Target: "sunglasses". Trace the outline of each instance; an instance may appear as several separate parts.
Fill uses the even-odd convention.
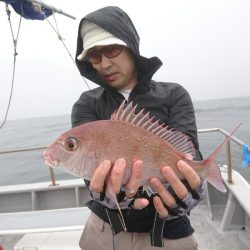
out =
[[[102,59],[102,54],[106,56],[108,58],[113,58],[117,56],[122,52],[123,48],[123,46],[121,45],[108,45],[110,46],[105,46],[101,49],[96,49],[88,52],[86,56],[86,60],[90,62],[92,64],[97,64],[101,63]]]

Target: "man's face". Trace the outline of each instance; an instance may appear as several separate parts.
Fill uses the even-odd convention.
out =
[[[102,60],[98,63],[92,63],[92,65],[97,71],[101,78],[109,85],[118,90],[127,89],[132,89],[137,83],[137,73],[135,65],[135,61],[128,49],[125,46],[115,45],[114,46],[120,46],[120,52],[117,51],[118,55],[114,56],[115,57],[110,57],[108,53],[113,49],[119,49],[119,48],[113,48],[109,46],[97,46],[90,50],[87,54],[95,56],[99,54],[99,59]]]

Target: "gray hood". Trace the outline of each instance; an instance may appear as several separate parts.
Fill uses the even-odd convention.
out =
[[[140,86],[143,81],[143,85],[147,85],[150,81],[153,75],[158,69],[162,64],[159,58],[156,57],[148,58],[141,56],[139,50],[139,45],[140,39],[138,34],[131,20],[127,14],[122,10],[118,7],[108,6],[93,12],[89,14],[81,20],[78,31],[77,46],[76,55],[75,59],[76,63],[81,75],[101,86],[106,88],[110,88],[100,79],[95,70],[90,63],[83,61],[79,61],[76,57],[83,51],[83,44],[82,39],[80,33],[80,29],[82,22],[86,19],[92,22],[106,30],[118,38],[124,41],[132,52],[136,61],[136,65],[138,72],[139,79],[138,79]]]

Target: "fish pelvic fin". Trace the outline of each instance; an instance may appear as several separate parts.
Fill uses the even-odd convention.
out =
[[[207,174],[205,177],[208,182],[217,189],[222,192],[226,192],[226,188],[224,184],[220,169],[217,163],[216,162],[217,157],[219,153],[222,149],[225,144],[229,141],[235,132],[241,125],[240,123],[225,139],[206,160],[203,161],[205,166],[207,166],[208,170]]]
[[[109,180],[107,183],[106,191],[115,204],[118,210],[119,214],[121,218],[122,225],[124,229],[124,231],[128,231],[127,230],[124,218],[122,213],[121,210],[120,206],[118,202],[117,197],[111,182]]]
[[[143,191],[145,191],[149,197],[150,197],[156,194],[156,193],[153,189],[153,188],[148,185],[144,185],[143,187]]]

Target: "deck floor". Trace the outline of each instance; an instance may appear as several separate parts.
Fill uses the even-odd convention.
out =
[[[245,230],[240,231],[232,230],[233,231],[222,232],[220,229],[220,225],[219,220],[216,219],[212,222],[209,218],[207,208],[208,207],[204,205],[200,205],[192,210],[190,218],[192,226],[195,230],[194,234],[199,246],[199,250],[250,250],[250,232],[244,231]]]
[[[23,236],[24,235],[0,235],[0,244],[3,248],[5,250],[13,250],[15,245]]]
[[[192,225],[195,230],[195,234],[194,234],[199,246],[199,250],[250,250],[250,232],[242,230],[243,231],[234,231],[222,232],[220,229],[219,220],[215,219],[212,223],[210,220],[208,214],[207,207],[204,205],[200,205],[192,210],[190,218]],[[21,239],[22,235],[0,235],[0,243],[4,248],[4,250],[13,250],[16,243]]]

